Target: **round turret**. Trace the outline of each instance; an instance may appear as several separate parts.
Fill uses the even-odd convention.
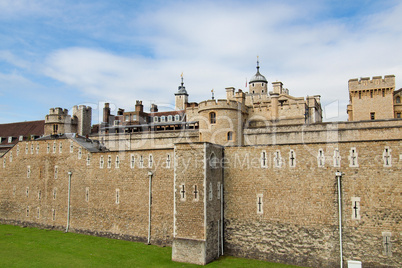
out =
[[[249,93],[252,94],[267,94],[267,86],[268,82],[266,78],[259,72],[259,62],[257,59],[257,70],[256,74],[252,77],[251,78],[249,82],[249,89],[250,87]]]

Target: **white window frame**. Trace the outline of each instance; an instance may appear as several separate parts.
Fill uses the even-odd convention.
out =
[[[130,168],[133,169],[135,168],[135,158],[134,154],[131,154],[130,157]]]
[[[112,160],[111,155],[108,155],[107,162],[107,168],[110,169],[111,167]]]
[[[323,149],[321,147],[318,151],[317,156],[317,166],[322,168],[325,167],[325,154]]]
[[[358,160],[358,153],[356,147],[352,147],[349,152],[349,157],[348,155],[349,163],[349,167],[359,167]],[[355,158],[355,163],[354,161]]]
[[[268,166],[267,161],[268,163],[267,159],[268,160],[266,151],[264,149],[261,153],[260,160],[261,168],[267,168]]]
[[[100,167],[101,168],[103,169],[104,167],[104,157],[102,154],[100,157],[100,163],[99,161]]]
[[[120,162],[119,157],[120,156],[116,155],[115,164],[115,168],[119,168]]]
[[[289,167],[294,168],[296,167],[296,153],[292,148],[289,152]],[[292,159],[292,155],[293,157],[293,162]]]

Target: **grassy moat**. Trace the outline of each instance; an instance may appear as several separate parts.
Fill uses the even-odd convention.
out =
[[[128,241],[105,238],[72,233],[65,233],[61,231],[39,229],[35,228],[23,228],[18,226],[4,225],[0,225],[0,267],[200,267],[197,265],[179,263],[171,261],[171,247],[161,247]],[[289,268],[298,266],[293,266],[254,260],[230,257],[225,256],[205,266],[210,267],[267,267],[278,268],[285,267]]]

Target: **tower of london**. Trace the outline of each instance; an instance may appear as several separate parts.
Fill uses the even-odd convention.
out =
[[[145,112],[142,100],[136,100],[134,112],[119,108],[112,112],[110,103],[104,104],[102,122],[93,126],[91,122],[91,106],[74,106],[71,116],[64,108],[51,108],[42,125],[43,133],[30,138],[14,135],[1,158],[0,171],[0,222],[4,223],[54,229],[129,240],[172,247],[172,260],[204,265],[224,255],[230,255],[312,267],[338,267],[339,263],[360,262],[365,267],[399,267],[402,262],[401,229],[402,193],[401,90],[395,89],[395,76],[389,75],[349,80],[348,122],[324,122],[320,95],[296,97],[281,81],[269,82],[257,61],[256,72],[248,82],[248,91],[227,87],[225,99],[210,98],[200,102],[191,102],[191,88],[186,88],[183,75],[177,89],[171,91],[175,101],[174,110],[160,111],[155,103]],[[10,139],[2,135],[1,144],[6,144]]]

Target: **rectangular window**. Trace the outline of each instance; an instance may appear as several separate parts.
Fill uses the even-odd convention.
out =
[[[23,141],[23,136],[21,136],[23,135],[19,136],[19,141]]]
[[[26,195],[28,198],[29,194],[29,187],[26,187]]]
[[[52,209],[52,220],[55,221],[56,219],[56,210],[54,209]]]
[[[36,154],[39,154],[39,148],[40,150],[39,144],[38,142],[36,149]]]
[[[129,121],[130,117],[129,115],[125,115],[125,121]]]
[[[82,157],[82,149],[83,148],[79,147],[78,152],[78,159],[81,159]]]
[[[195,185],[193,186],[194,192],[193,190],[194,196],[194,201],[199,201],[199,191],[197,185]]]
[[[262,168],[266,168],[267,166],[267,158],[266,151],[262,151],[261,156],[261,166]]]
[[[119,168],[120,161],[119,160],[119,156],[116,156],[115,164],[115,168]]]
[[[53,134],[57,134],[58,132],[58,125],[56,124],[54,125],[53,126]]]
[[[166,164],[166,168],[170,168],[171,167],[171,163],[170,154],[168,154],[167,157]]]
[[[8,137],[8,143],[11,143],[13,139],[13,137]]]
[[[399,119],[401,118],[401,113],[397,113],[397,114],[396,118]]]
[[[91,157],[89,153],[87,156],[87,166],[90,166],[90,163]]]
[[[55,166],[54,171],[54,179],[57,179],[58,175],[58,166]]]
[[[73,153],[73,147],[74,149],[73,142],[74,141],[71,141],[70,144],[70,153]]]
[[[263,214],[263,194],[257,194],[257,204],[256,202],[257,208],[257,214]]]
[[[351,198],[352,204],[352,220],[360,220],[360,197],[353,197]]]
[[[40,209],[38,206],[37,211],[37,217],[39,220],[40,216]]]
[[[29,148],[28,147],[28,143],[26,143],[25,152],[25,154],[28,154]]]
[[[152,168],[153,164],[153,156],[151,155],[149,155],[149,160],[148,165],[149,163],[149,168]]]
[[[390,257],[392,257],[391,237],[391,232],[384,232],[382,233],[383,239],[383,255]]]
[[[85,194],[85,201],[88,202],[89,202],[89,187],[86,187]]]
[[[53,153],[56,153],[56,142],[54,142],[53,145]]]
[[[116,189],[116,204],[119,204],[120,202],[120,190],[118,189]]]
[[[111,168],[111,164],[112,162],[110,154],[108,157],[107,164],[107,168]]]
[[[26,210],[26,217],[29,217],[29,205]]]
[[[38,193],[38,200],[41,200],[41,190],[39,190]]]
[[[175,115],[175,121],[180,121],[180,115]]]
[[[102,155],[100,158],[100,168],[103,168],[104,166],[104,158]]]
[[[47,143],[47,153],[51,152],[50,151],[50,145],[51,144]]]
[[[30,178],[31,173],[31,169],[30,166],[27,166],[27,178]]]
[[[296,167],[296,154],[294,150],[290,150],[289,155],[289,166],[293,168]]]
[[[54,188],[53,193],[53,200],[56,200],[57,188]]]
[[[186,195],[185,184],[181,184],[180,187],[180,193],[179,191],[180,195],[180,201],[186,201]]]
[[[141,154],[139,162],[139,167],[142,168],[143,168],[143,157]]]
[[[130,160],[130,167],[133,169],[135,166],[135,156],[132,154],[131,153]]]
[[[62,153],[62,142],[60,142],[59,147],[59,153]]]
[[[371,120],[375,120],[375,112],[371,112],[370,114],[370,118]]]

